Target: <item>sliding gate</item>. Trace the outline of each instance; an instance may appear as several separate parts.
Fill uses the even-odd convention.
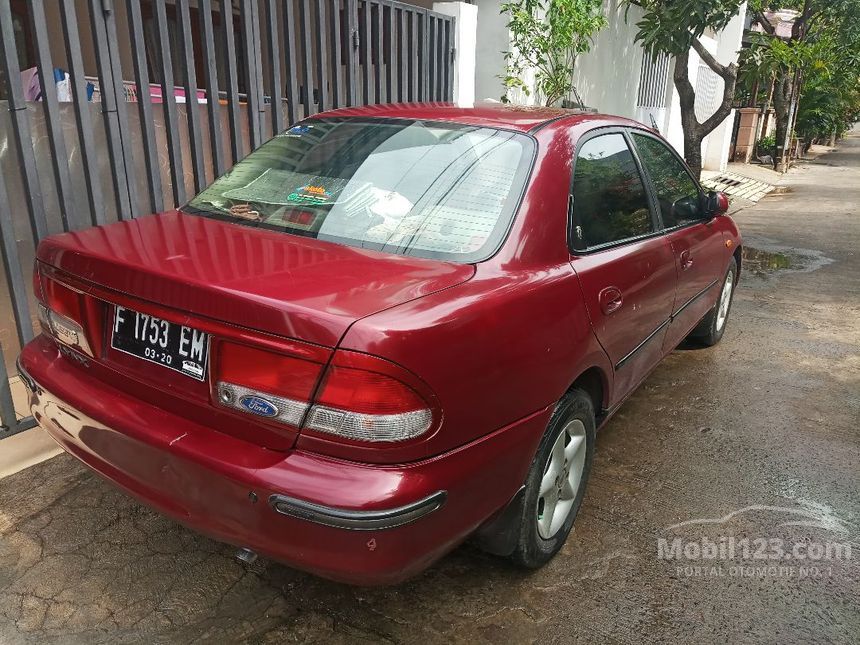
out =
[[[308,115],[331,108],[378,103],[451,101],[453,88],[454,19],[407,3],[375,0],[0,0],[0,244],[4,273],[0,285],[0,439],[35,425],[25,406],[24,388],[15,375],[14,363],[21,346],[33,337],[36,311],[30,278],[36,243],[46,235],[108,223],[178,206],[271,136]]]

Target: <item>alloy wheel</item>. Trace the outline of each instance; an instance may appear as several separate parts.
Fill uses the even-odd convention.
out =
[[[587,450],[585,425],[578,419],[573,419],[558,434],[546,464],[540,486],[536,518],[539,536],[544,539],[550,539],[561,529],[572,511],[582,477]]]
[[[734,273],[730,270],[726,277],[720,298],[717,315],[716,326],[717,331],[720,331],[723,327],[727,318],[731,299],[734,275]]]

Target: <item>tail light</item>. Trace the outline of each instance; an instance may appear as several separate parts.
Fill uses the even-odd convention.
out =
[[[64,344],[75,348],[90,356],[94,356],[91,347],[82,325],[84,318],[84,311],[83,294],[50,278],[41,279],[41,273],[37,266],[34,277],[34,290],[38,299],[42,300],[39,304],[39,320],[42,330]]]
[[[218,403],[235,410],[299,428],[361,442],[399,442],[417,437],[429,430],[433,420],[431,406],[416,390],[391,372],[399,373],[400,369],[380,359],[364,356],[362,360],[381,367],[378,371],[339,364],[337,357],[348,355],[341,350],[325,373],[318,393],[313,396],[323,365],[303,358],[291,357],[236,344],[224,342],[220,346],[216,387]]]
[[[321,364],[304,359],[287,356],[228,342],[220,344],[217,389],[218,400],[224,406],[296,427],[300,425],[309,407],[312,394],[322,368]]]
[[[331,366],[327,373],[321,389],[305,423],[307,429],[340,436],[352,440],[372,442],[396,442],[414,438],[426,432],[432,423],[432,413],[426,402],[409,386],[393,377],[383,374],[364,370],[338,366]]]

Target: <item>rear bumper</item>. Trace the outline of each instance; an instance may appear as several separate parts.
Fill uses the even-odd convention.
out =
[[[521,484],[551,411],[546,410],[461,448],[424,461],[400,466],[379,466],[343,461],[297,450],[282,452],[269,450],[190,421],[135,398],[89,375],[85,366],[75,365],[61,354],[53,341],[41,335],[25,347],[18,362],[23,378],[28,385],[31,411],[38,422],[66,451],[149,506],[202,533],[328,578],[358,584],[392,584],[416,574],[461,542],[514,495]]]

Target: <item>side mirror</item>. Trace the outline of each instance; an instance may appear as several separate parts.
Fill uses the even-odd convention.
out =
[[[707,196],[708,212],[714,216],[724,215],[729,209],[729,200],[727,195],[722,192],[710,191]]]
[[[695,221],[702,217],[701,201],[698,195],[694,196],[689,196],[681,197],[672,204],[672,213],[675,221]]]

